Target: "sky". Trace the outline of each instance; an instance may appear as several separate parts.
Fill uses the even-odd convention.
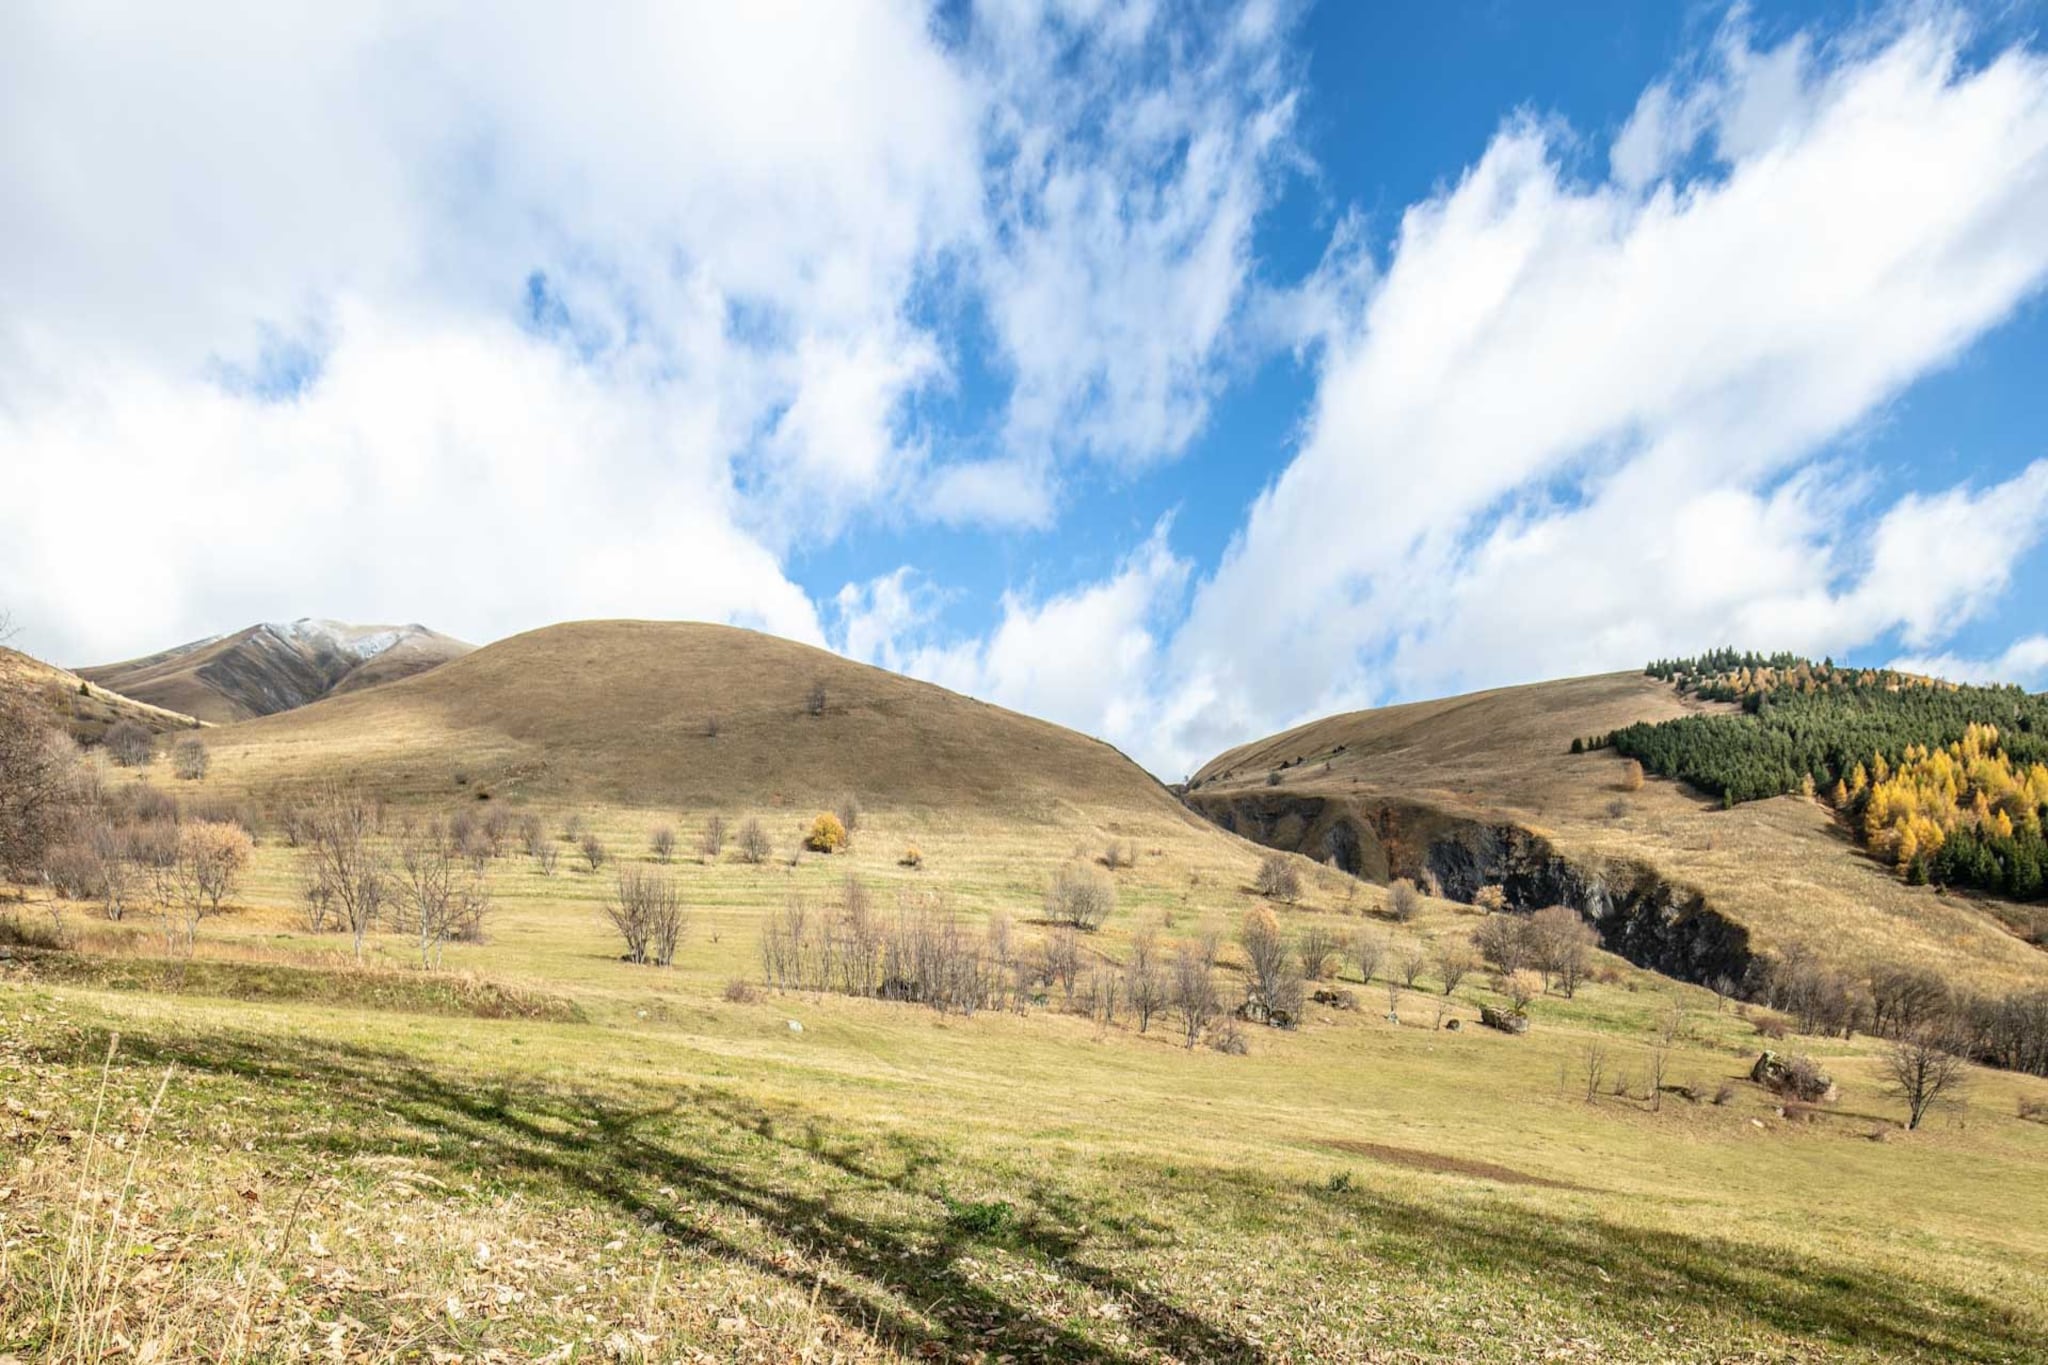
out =
[[[564,619],[627,617],[731,621],[820,645],[1102,736],[1170,780],[1229,746],[1330,711],[1615,668],[1726,643],[2048,687],[2048,5],[1695,5],[1116,0],[547,5],[543,4],[12,5],[0,11],[0,599],[30,653],[79,666],[299,615],[431,626],[479,644]]]

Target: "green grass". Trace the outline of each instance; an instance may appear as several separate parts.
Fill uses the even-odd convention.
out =
[[[1743,1076],[1758,1044],[1749,1023],[1699,992],[1614,964],[1575,1000],[1543,999],[1523,1039],[1476,1027],[1489,987],[1473,977],[1450,1000],[1459,1032],[1433,1030],[1434,997],[1410,993],[1390,1025],[1380,982],[1362,988],[1356,1013],[1314,1009],[1300,1031],[1251,1030],[1251,1054],[1236,1058],[1047,1009],[965,1018],[873,1001],[779,993],[730,1004],[725,982],[754,974],[755,929],[791,890],[822,898],[853,868],[880,888],[939,888],[970,918],[1000,908],[1028,922],[1047,868],[1103,831],[870,812],[853,855],[783,865],[679,864],[694,920],[673,970],[621,964],[596,909],[605,879],[510,858],[492,867],[501,907],[488,944],[454,948],[448,974],[408,970],[403,939],[374,939],[371,969],[353,968],[343,941],[294,926],[292,854],[265,842],[239,912],[204,926],[198,961],[154,961],[150,925],[71,922],[90,965],[0,968],[0,1358],[93,1359],[117,1335],[152,1358],[530,1359],[1519,1360],[2041,1359],[2048,1350],[2048,1126],[2019,1119],[2018,1098],[2048,1096],[2037,1078],[1978,1073],[1965,1105],[1906,1135],[1865,1042],[1807,1040],[1845,1091],[1830,1117],[1789,1121]],[[1093,951],[1115,961],[1138,922],[1171,915],[1170,937],[1241,916],[1250,864],[1211,841],[1135,827],[1143,853]],[[1380,893],[1324,874],[1284,917],[1425,936],[1469,932],[1470,915],[1436,901],[1410,930],[1377,921]],[[1648,1054],[1672,1005],[1687,1009],[1667,1080],[1737,1094],[1729,1106],[1642,1097]],[[1636,1079],[1630,1097],[1585,1102],[1577,1068],[1592,1041]],[[590,815],[620,854],[640,853],[664,812],[604,809]],[[492,994],[553,1005],[519,1018],[457,1004]],[[926,850],[925,872],[894,866],[901,842]]]

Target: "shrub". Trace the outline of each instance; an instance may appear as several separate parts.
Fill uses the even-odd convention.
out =
[[[208,747],[196,737],[188,736],[180,739],[173,746],[171,754],[174,775],[180,780],[199,781],[206,777],[210,766],[210,757]]]
[[[1712,1098],[1712,1103],[1718,1107],[1724,1107],[1732,1102],[1738,1093],[1735,1086],[1724,1081],[1717,1088]]]
[[[1399,952],[1395,961],[1396,971],[1405,987],[1412,990],[1428,961],[1427,953],[1420,944],[1410,944]]]
[[[735,978],[728,981],[723,992],[723,997],[728,1003],[747,1004],[755,1002],[758,998],[758,993],[752,984],[743,978]]]
[[[898,865],[915,870],[923,868],[924,856],[914,844],[906,847],[898,860]]]
[[[676,844],[676,837],[673,828],[664,826],[656,829],[650,837],[650,850],[657,862],[667,865],[672,859]]]
[[[1527,970],[1516,970],[1502,974],[1497,984],[1499,991],[1507,997],[1516,1014],[1525,1013],[1528,1004],[1543,993],[1544,986],[1540,975]]]
[[[1254,889],[1258,894],[1290,904],[1300,899],[1301,891],[1301,877],[1293,859],[1282,853],[1272,853],[1262,860],[1254,881]]]
[[[1388,907],[1394,919],[1400,923],[1409,923],[1419,914],[1422,904],[1422,894],[1413,880],[1402,878],[1391,883],[1388,889]]]
[[[715,860],[721,855],[726,837],[726,823],[723,815],[713,814],[707,818],[699,843],[699,853],[705,860]]]
[[[591,872],[597,872],[607,860],[608,854],[606,847],[600,838],[594,833],[588,833],[582,836],[579,848]]]
[[[806,694],[805,703],[805,713],[813,717],[822,717],[826,711],[828,698],[825,683],[820,680],[814,682]]]
[[[850,845],[859,825],[863,810],[862,804],[857,796],[849,792],[839,798],[835,806],[835,813],[844,831],[844,843]]]
[[[1103,866],[1112,871],[1135,866],[1137,858],[1136,844],[1130,842],[1113,840],[1107,843],[1100,861]]]
[[[1619,785],[1623,792],[1635,792],[1641,790],[1645,781],[1643,765],[1635,757],[1625,760]]]
[[[1234,1015],[1225,1015],[1218,1021],[1210,1036],[1210,1045],[1215,1050],[1226,1055],[1241,1056],[1248,1052],[1248,1042]]]
[[[772,852],[771,841],[758,818],[750,817],[741,823],[736,839],[736,847],[742,862],[757,865],[766,863]]]
[[[1477,909],[1490,914],[1505,912],[1508,908],[1505,890],[1501,885],[1488,885],[1482,887],[1475,893],[1472,903]]]
[[[118,722],[107,731],[103,741],[105,748],[114,762],[123,767],[147,766],[154,758],[154,740],[149,730],[138,722],[131,719]]]
[[[816,815],[802,841],[805,848],[828,855],[843,849],[847,841],[847,829],[838,815],[829,812]]]
[[[1114,883],[1099,871],[1082,863],[1074,862],[1063,865],[1055,871],[1046,893],[1045,906],[1047,919],[1090,931],[1098,929],[1115,909],[1116,897]]]

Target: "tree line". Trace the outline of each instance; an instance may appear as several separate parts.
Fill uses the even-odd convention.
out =
[[[2048,849],[2042,838],[2048,815],[2048,699],[2012,686],[1959,685],[1890,670],[1853,669],[1777,655],[1740,654],[1726,649],[1692,659],[1657,661],[1645,670],[1695,697],[1738,704],[1741,711],[1639,723],[1598,738],[1657,775],[1684,781],[1730,805],[1798,792],[1828,799],[1870,847],[1911,880],[1977,888],[2024,901],[2048,895]]]

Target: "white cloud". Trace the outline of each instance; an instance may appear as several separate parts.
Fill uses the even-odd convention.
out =
[[[1998,655],[1988,658],[1975,658],[1948,653],[1934,655],[1904,656],[1893,661],[1891,667],[1967,683],[2003,683],[2037,687],[2048,684],[2048,635],[2034,634],[2017,640]]]
[[[989,127],[1000,165],[991,182],[995,244],[981,265],[991,323],[1014,376],[1004,435],[1012,454],[1027,459],[1082,453],[1127,468],[1177,455],[1203,427],[1254,279],[1253,226],[1296,156],[1291,139],[1298,95],[1283,51],[1284,28],[1272,4],[1250,4],[1212,31],[1184,23],[1181,10],[1138,0],[1083,6],[1018,0],[984,8],[977,48],[998,92]],[[1092,39],[1075,34],[1082,13],[1093,30]]]
[[[1286,35],[1264,5],[1220,16],[1194,64],[1148,4],[987,5],[949,39],[916,0],[564,9],[430,0],[420,5],[10,8],[0,29],[0,466],[29,471],[0,510],[0,585],[36,648],[71,661],[137,651],[270,615],[405,616],[480,638],[561,617],[630,612],[760,620],[809,639],[821,632],[783,562],[867,519],[1050,526],[1063,462],[1108,450],[1171,453],[1200,422],[1227,318],[1249,269],[1248,232],[1285,118],[1240,127],[1236,114],[1285,104],[1274,57]],[[1013,410],[1056,410],[1074,423],[1011,449],[974,414],[963,442],[929,426],[923,401],[952,393],[958,314],[1001,317],[998,362],[1016,366]],[[1125,290],[1105,318],[1125,330],[1084,359],[1033,349],[1032,308],[1092,310],[1096,284]],[[1180,298],[1173,335],[1139,314],[1148,288]],[[79,555],[79,507],[111,530]]]
[[[1146,541],[1102,581],[1039,599],[1017,590],[1004,595],[999,622],[985,638],[934,643],[923,638],[932,618],[904,570],[841,591],[841,644],[847,653],[1029,714],[1041,716],[1129,747],[1148,741],[1154,730],[1153,692],[1161,662],[1161,632],[1181,603],[1191,566],[1168,546],[1169,523],[1161,522]]]
[[[1144,746],[1156,769],[1173,772],[1229,743],[1333,707],[1548,674],[1625,666],[1728,637],[1815,650],[1867,643],[1896,628],[1930,641],[1983,606],[2042,524],[2042,467],[1988,496],[1959,491],[1901,501],[1868,534],[1878,558],[1862,560],[1851,514],[1857,479],[1818,478],[1810,461],[1875,409],[2006,317],[2048,274],[2048,63],[2020,49],[1973,69],[1960,65],[1958,26],[1936,15],[1818,56],[1802,41],[1757,54],[1732,30],[1704,86],[1668,85],[1631,124],[1616,180],[1585,185],[1566,176],[1545,126],[1511,122],[1458,183],[1406,212],[1389,261],[1362,308],[1326,350],[1299,455],[1261,497],[1173,640],[1159,685],[1176,720]],[[1699,178],[1661,179],[1703,137],[1720,163]],[[1641,133],[1644,118],[1676,118],[1679,132]]]

